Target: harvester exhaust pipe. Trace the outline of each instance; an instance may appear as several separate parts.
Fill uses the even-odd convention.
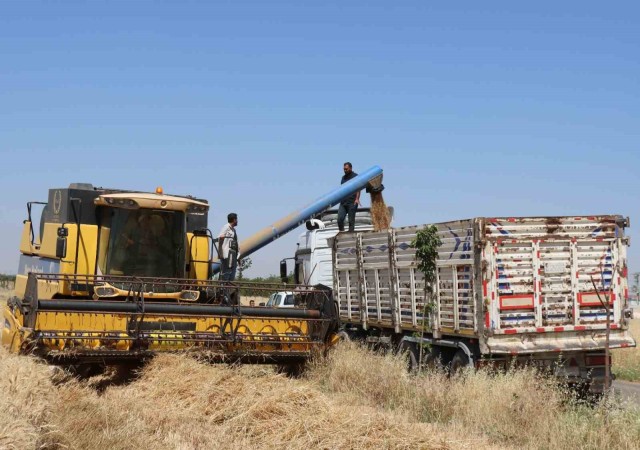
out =
[[[301,225],[318,214],[336,205],[345,198],[362,189],[366,189],[367,192],[381,192],[384,188],[382,183],[383,171],[379,166],[373,166],[352,179],[329,192],[305,207],[295,211],[239,243],[241,258],[247,257],[256,251]],[[212,264],[213,273],[218,273],[220,266],[219,261]]]

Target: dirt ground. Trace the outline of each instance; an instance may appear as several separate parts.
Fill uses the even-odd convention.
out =
[[[241,305],[244,306],[250,306],[251,301],[253,300],[255,304],[254,306],[260,306],[261,303],[265,303],[268,301],[268,297],[253,296],[245,296],[241,297]]]

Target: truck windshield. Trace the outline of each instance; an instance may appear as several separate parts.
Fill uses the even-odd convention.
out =
[[[105,208],[102,213],[100,236],[100,245],[99,266],[101,273],[107,275],[117,275],[178,278],[184,277],[185,239],[185,220],[184,213],[176,211],[152,210],[139,209],[135,210],[116,208]]]
[[[266,305],[266,306],[270,307],[277,306],[277,302],[279,298],[279,294],[277,293],[272,293],[270,297]]]
[[[290,306],[295,305],[295,299],[293,294],[282,292],[272,293],[266,305],[270,307],[275,307]]]

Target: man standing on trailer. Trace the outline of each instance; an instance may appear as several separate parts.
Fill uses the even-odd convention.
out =
[[[223,226],[219,234],[218,241],[218,251],[221,263],[220,280],[227,281],[233,281],[235,278],[239,255],[237,234],[235,230],[238,223],[238,217],[236,213],[229,213],[227,217],[229,222]]]
[[[344,224],[345,218],[348,214],[349,222],[349,231],[353,232],[355,228],[355,217],[357,208],[360,203],[359,199],[360,197],[360,191],[357,192],[342,200],[339,207],[338,214],[338,225],[339,231],[344,231]],[[343,167],[344,173],[340,183],[343,184],[357,176],[357,173],[353,172],[351,162],[345,162]]]

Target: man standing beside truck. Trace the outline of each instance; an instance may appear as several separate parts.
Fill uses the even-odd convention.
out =
[[[235,228],[238,223],[238,217],[236,213],[229,213],[227,217],[229,222],[223,226],[218,237],[218,249],[221,265],[220,279],[224,281],[234,281],[237,267],[239,253],[238,248],[238,240]]]
[[[355,230],[355,217],[357,208],[360,203],[359,199],[360,197],[360,191],[357,192],[342,200],[339,207],[338,214],[338,225],[339,231],[344,231],[344,224],[345,218],[348,214],[349,222],[349,231],[352,232]],[[353,172],[351,162],[345,162],[343,167],[344,173],[340,183],[343,184],[356,177],[357,177],[357,173]]]

